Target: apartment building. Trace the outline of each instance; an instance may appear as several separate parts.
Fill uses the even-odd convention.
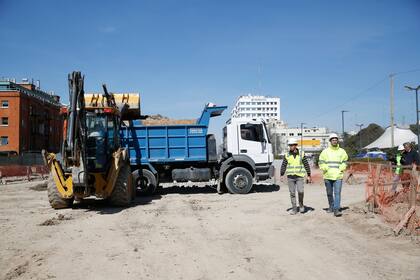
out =
[[[274,97],[254,95],[243,95],[238,98],[233,109],[231,113],[231,118],[243,118],[254,119],[261,118],[268,122],[271,118],[272,119],[280,121],[280,97]]]
[[[42,91],[34,82],[30,82],[26,79],[17,83],[12,79],[2,79],[0,82],[0,151],[6,152],[14,152],[20,154],[27,151],[40,151],[43,149],[53,152],[59,152],[62,136],[62,130],[63,124],[60,115],[61,104],[58,96]]]

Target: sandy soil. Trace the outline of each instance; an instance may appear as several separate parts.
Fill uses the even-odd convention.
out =
[[[420,279],[420,243],[407,236],[394,237],[388,226],[382,223],[378,217],[363,214],[357,203],[363,199],[364,189],[362,185],[343,186],[343,206],[349,207],[341,218],[336,218],[324,211],[326,200],[324,187],[319,184],[307,185],[305,189],[305,203],[311,211],[291,217],[287,211],[290,204],[287,187],[267,184],[255,186],[255,192],[247,195],[218,195],[213,188],[181,187],[169,187],[164,189],[162,194],[147,198],[137,198],[133,206],[126,209],[109,207],[98,201],[76,206],[72,209],[56,211],[49,207],[45,189],[33,187],[40,182],[0,186],[0,279],[333,279]]]

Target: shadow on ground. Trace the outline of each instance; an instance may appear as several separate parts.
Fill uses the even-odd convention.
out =
[[[158,194],[162,195],[173,194],[198,194],[213,193],[217,193],[216,187],[210,186],[168,186],[170,187],[165,187],[161,188],[158,190]]]
[[[304,213],[315,211],[315,208],[308,206],[304,206],[304,212],[300,214],[306,214]],[[286,210],[288,212],[292,210],[292,207],[291,207]],[[299,208],[298,206],[298,210],[300,210]]]
[[[340,207],[340,211],[345,211],[349,209],[349,207],[347,206],[343,207]],[[324,211],[326,211],[330,208],[326,207],[328,208],[323,208]]]
[[[280,186],[275,184],[255,184],[252,189],[251,192],[263,193],[268,192],[275,192],[280,190]]]
[[[79,209],[89,211],[94,211],[100,214],[113,214],[118,213],[129,208],[149,204],[154,200],[158,200],[162,198],[161,195],[157,195],[143,196],[137,196],[131,204],[130,206],[124,207],[110,206],[109,202],[105,200],[92,198],[93,199],[85,199],[82,201],[73,204],[73,209]]]

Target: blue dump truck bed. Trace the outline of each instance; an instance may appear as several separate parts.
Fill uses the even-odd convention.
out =
[[[136,165],[152,163],[157,164],[163,164],[175,162],[195,162],[202,161],[204,162],[208,160],[208,147],[207,135],[209,122],[211,117],[219,116],[228,107],[224,106],[207,106],[204,109],[200,117],[195,124],[183,125],[143,125],[141,120],[130,121],[129,125],[121,130],[121,140],[123,147],[128,148],[131,165]]]

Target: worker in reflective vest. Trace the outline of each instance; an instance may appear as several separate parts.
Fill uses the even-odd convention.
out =
[[[400,180],[400,177],[403,171],[402,164],[403,163],[402,160],[403,155],[402,155],[405,150],[403,145],[399,145],[397,149],[396,162],[396,168],[394,174],[392,188],[391,190],[394,194],[396,191],[397,187]]]
[[[338,135],[334,133],[329,136],[330,146],[322,151],[319,158],[319,167],[322,171],[328,199],[329,207],[327,212],[333,213],[337,217],[341,216],[341,212],[340,208],[341,198],[342,181],[347,165],[348,156],[344,149],[340,148],[338,142]]]
[[[292,207],[290,213],[293,215],[297,213],[296,198],[296,189],[298,193],[299,207],[299,213],[305,213],[305,207],[303,202],[304,194],[304,178],[307,174],[308,178],[308,181],[311,182],[311,176],[309,164],[303,151],[299,151],[297,147],[298,143],[296,139],[292,138],[288,139],[289,152],[285,156],[281,167],[280,174],[282,177],[285,173],[287,176],[289,190]]]

